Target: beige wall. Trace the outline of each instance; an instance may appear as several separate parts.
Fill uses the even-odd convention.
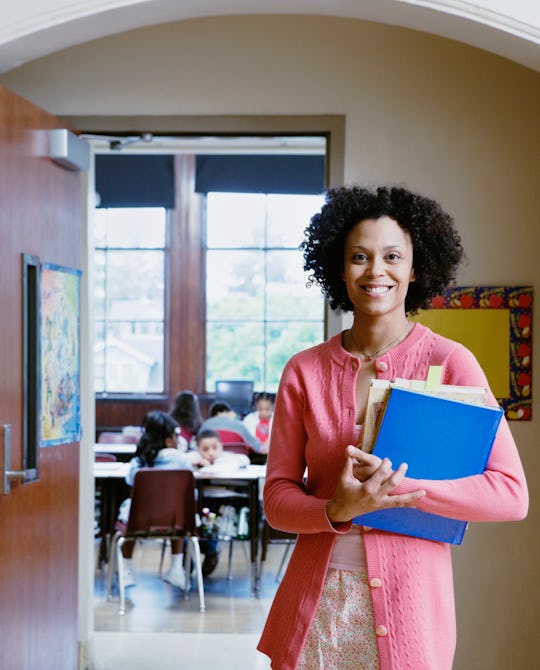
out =
[[[345,181],[397,181],[439,199],[456,217],[470,262],[460,277],[460,283],[490,285],[517,284],[538,285],[540,276],[540,190],[538,182],[540,147],[540,75],[508,61],[464,45],[417,32],[358,21],[315,17],[233,17],[196,20],[149,28],[83,45],[36,61],[0,77],[1,82],[57,115],[159,115],[342,114],[346,116]],[[474,526],[455,555],[459,639],[455,670],[534,670],[540,650],[537,631],[540,603],[538,510],[540,459],[536,436],[540,415],[540,389],[534,403],[534,421],[512,425],[529,479],[532,501],[529,519],[523,523]],[[534,320],[536,352],[540,335],[539,309]],[[539,364],[533,372],[540,385]]]

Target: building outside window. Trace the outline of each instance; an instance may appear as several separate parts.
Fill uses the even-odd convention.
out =
[[[324,307],[320,290],[306,288],[307,274],[302,270],[303,260],[298,247],[303,238],[303,232],[313,214],[320,209],[324,198],[318,195],[306,195],[212,192],[207,194],[206,219],[207,229],[206,262],[206,389],[212,392],[218,379],[248,379],[254,381],[255,389],[275,391],[285,363],[293,353],[324,340]]]
[[[165,389],[164,372],[164,343],[165,297],[168,213],[164,208],[113,208],[94,210],[94,313],[95,317],[94,368],[96,393],[163,393]]]

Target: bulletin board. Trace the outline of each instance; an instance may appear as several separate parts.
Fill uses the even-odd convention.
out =
[[[440,334],[460,342],[473,352],[486,374],[490,387],[509,420],[532,420],[532,319],[533,287],[516,286],[511,287],[455,287],[447,290],[444,294],[433,299],[431,309],[422,311],[412,318]]]

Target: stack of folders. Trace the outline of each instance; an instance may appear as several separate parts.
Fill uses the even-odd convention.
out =
[[[394,468],[404,462],[408,464],[407,476],[418,479],[444,480],[455,479],[483,473],[485,469],[503,412],[502,408],[486,406],[487,390],[482,388],[439,385],[434,389],[419,388],[418,383],[401,380],[394,382],[373,380],[371,385],[362,443],[362,449],[391,460]],[[353,523],[378,529],[453,544],[461,544],[467,526],[467,522],[424,512],[413,508],[395,508],[382,510],[355,517]]]

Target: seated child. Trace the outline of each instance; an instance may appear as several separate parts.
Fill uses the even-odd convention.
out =
[[[194,464],[209,472],[228,471],[244,467],[250,464],[250,460],[247,455],[230,452],[225,450],[218,433],[210,429],[201,429],[197,435],[198,455],[198,459]],[[206,554],[202,567],[203,575],[208,576],[214,570],[217,565],[219,555],[217,549],[214,554],[210,553]]]
[[[275,394],[267,392],[255,393],[254,402],[255,400],[255,410],[244,417],[243,421],[248,429],[259,441],[263,445],[268,449],[273,417]]]
[[[126,477],[126,483],[132,487],[136,473],[140,468],[183,469],[194,470],[186,455],[180,447],[180,429],[177,422],[167,413],[160,411],[151,411],[145,417],[142,424],[143,431],[138,443],[135,455],[130,462],[129,472]],[[176,586],[185,588],[185,574],[183,564],[183,539],[171,540],[171,567],[162,579]],[[124,573],[126,586],[133,586],[135,582],[132,569],[132,558],[134,547],[134,541],[126,541],[122,547]],[[121,522],[128,522],[131,499],[127,499],[121,504],[118,517]]]
[[[209,429],[199,430],[197,437],[197,442],[199,458],[196,464],[202,467],[211,467],[212,471],[217,470],[226,470],[235,469],[246,466],[250,464],[250,460],[247,455],[230,452],[225,449],[219,435],[216,431]]]

